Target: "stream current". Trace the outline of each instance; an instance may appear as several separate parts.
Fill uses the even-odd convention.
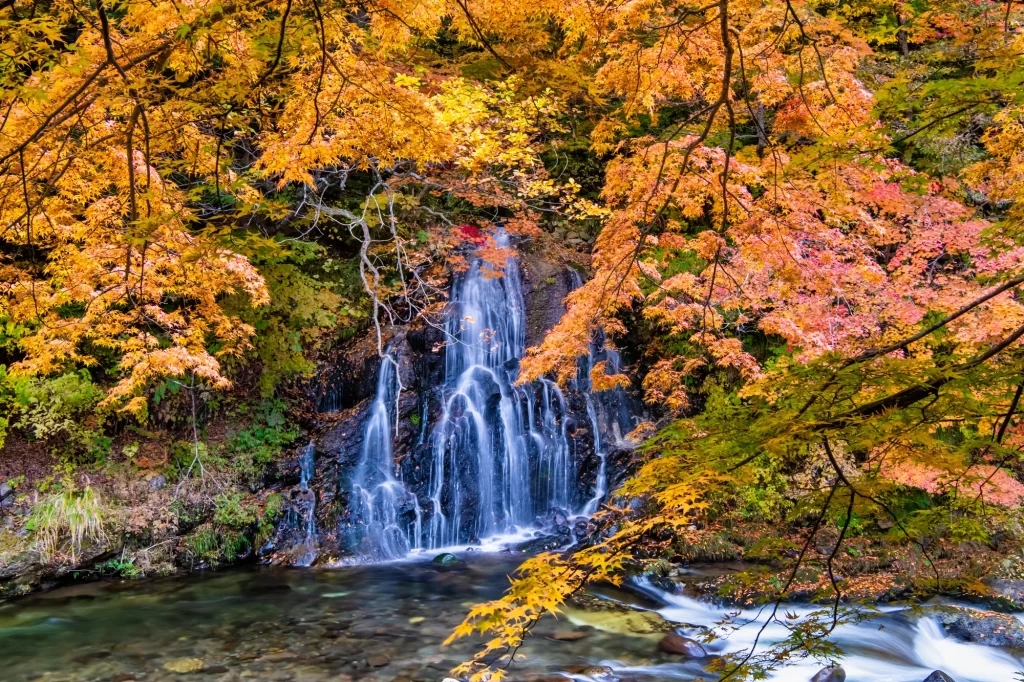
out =
[[[447,648],[440,645],[472,604],[499,596],[521,557],[475,551],[462,554],[460,563],[446,568],[421,560],[325,569],[275,569],[259,567],[145,582],[102,582],[64,588],[0,604],[0,678],[6,682],[199,681],[238,682],[244,680],[310,682],[361,680],[389,682],[441,682],[451,667],[470,656],[479,642],[467,639]],[[510,673],[510,679],[534,682],[627,682],[713,680],[696,661],[686,662],[657,650],[661,634],[644,628],[647,622],[674,621],[710,626],[725,615],[726,609],[645,587],[652,600],[600,587],[595,596],[649,610],[570,609],[558,618],[545,617],[535,629]],[[1024,663],[1014,652],[956,641],[946,636],[937,622],[889,613],[859,624],[839,626],[834,638],[847,654],[842,661],[850,682],[922,682],[932,670],[942,669],[958,682],[1012,682]],[[706,646],[710,655],[749,648],[758,627],[756,612],[742,613],[738,622],[752,621],[724,639]],[[811,661],[790,665],[769,678],[778,682],[806,682],[822,664]],[[783,636],[783,628],[771,626],[761,638],[765,646]]]

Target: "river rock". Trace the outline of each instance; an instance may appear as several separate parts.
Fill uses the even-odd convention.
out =
[[[137,679],[135,674],[131,673],[119,673],[111,676],[111,682],[132,682]]]
[[[551,636],[552,639],[559,641],[577,641],[586,637],[588,633],[576,630],[556,630]]]
[[[450,566],[458,563],[459,559],[453,554],[445,552],[434,557],[432,561],[435,564],[443,566]]]
[[[207,674],[211,675],[216,674],[223,674],[229,672],[228,667],[223,665],[212,665],[204,667],[202,670],[198,671],[203,674]]]
[[[700,644],[694,640],[673,632],[665,635],[658,643],[658,647],[662,652],[694,658],[703,658],[707,656],[706,652]]]
[[[169,671],[180,674],[190,673],[199,671],[204,667],[204,663],[201,659],[193,658],[178,658],[163,664],[163,668]]]
[[[579,673],[580,675],[588,677],[598,682],[609,682],[616,679],[613,669],[607,666],[590,666],[582,669]]]
[[[1017,580],[998,578],[986,581],[986,585],[991,589],[994,594],[994,601],[1002,607],[1007,607],[1016,611],[1024,610],[1024,580]]]
[[[931,673],[923,682],[955,682],[951,677],[944,672],[940,670],[936,670]]]
[[[673,632],[678,625],[665,620],[658,612],[646,610],[636,610],[618,602],[600,598],[587,594],[573,596],[563,611],[568,620],[575,625],[588,625],[601,631],[627,635],[643,636]]]
[[[961,640],[991,646],[1024,648],[1024,626],[1014,616],[998,613],[951,606],[927,607],[923,610],[924,616],[937,618],[948,635]]]
[[[846,671],[840,666],[830,666],[822,669],[811,678],[810,682],[846,682]]]
[[[387,656],[382,654],[376,654],[368,657],[366,662],[372,667],[383,667],[388,665],[392,660]]]
[[[563,538],[551,535],[536,538],[519,543],[513,547],[513,551],[520,553],[533,554],[557,549],[566,544]]]

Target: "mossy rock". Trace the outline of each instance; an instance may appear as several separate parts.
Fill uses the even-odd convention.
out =
[[[459,559],[453,554],[445,552],[436,556],[432,559],[432,563],[442,566],[452,566],[459,563]]]
[[[667,621],[657,612],[632,609],[619,603],[584,594],[575,596],[562,612],[571,623],[578,626],[589,626],[602,631],[634,636],[643,636],[660,635],[673,631],[678,624]]]

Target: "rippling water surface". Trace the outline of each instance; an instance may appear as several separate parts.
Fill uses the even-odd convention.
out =
[[[240,682],[244,680],[313,682],[369,680],[392,682],[438,681],[474,650],[474,641],[444,648],[440,644],[472,603],[498,596],[508,584],[506,576],[517,564],[515,556],[469,553],[457,567],[441,567],[422,561],[316,570],[255,568],[151,582],[99,583],[67,588],[0,605],[0,679],[6,682],[123,680]],[[546,682],[569,678],[596,682],[711,679],[696,662],[684,663],[656,650],[660,634],[640,631],[619,613],[595,617],[576,610],[557,619],[548,618],[539,625],[511,674],[512,679]],[[958,682],[1011,682],[1024,665],[1012,652],[953,641],[932,620],[913,622],[888,613],[875,620],[840,627],[835,637],[849,654],[843,662],[851,682],[921,682],[933,669],[942,668]],[[653,592],[662,604],[639,602],[673,621],[712,626],[726,611],[694,600]],[[728,638],[708,646],[710,653],[734,652],[749,647],[759,626],[757,612],[741,613],[738,622],[751,621]],[[809,661],[780,671],[772,680],[807,681],[821,665]],[[761,642],[784,637],[783,626],[768,626]],[[558,641],[557,637],[583,636],[575,641]],[[626,597],[604,591],[603,596]]]

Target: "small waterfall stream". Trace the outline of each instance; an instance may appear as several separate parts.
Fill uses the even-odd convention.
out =
[[[315,444],[311,442],[299,451],[299,457],[298,461],[300,474],[299,488],[304,494],[305,506],[300,517],[294,517],[290,520],[293,526],[303,529],[305,534],[301,547],[301,554],[296,557],[294,565],[303,566],[309,566],[315,561],[318,555],[318,542],[315,516],[316,510],[316,493],[309,487],[315,475]]]
[[[359,555],[371,560],[391,560],[405,556],[411,550],[419,547],[421,514],[415,497],[396,476],[392,448],[392,414],[396,409],[398,393],[400,388],[396,358],[387,352],[380,365],[376,395],[365,430],[360,457],[352,479],[350,499],[350,543]],[[409,512],[414,520],[409,524]]]

